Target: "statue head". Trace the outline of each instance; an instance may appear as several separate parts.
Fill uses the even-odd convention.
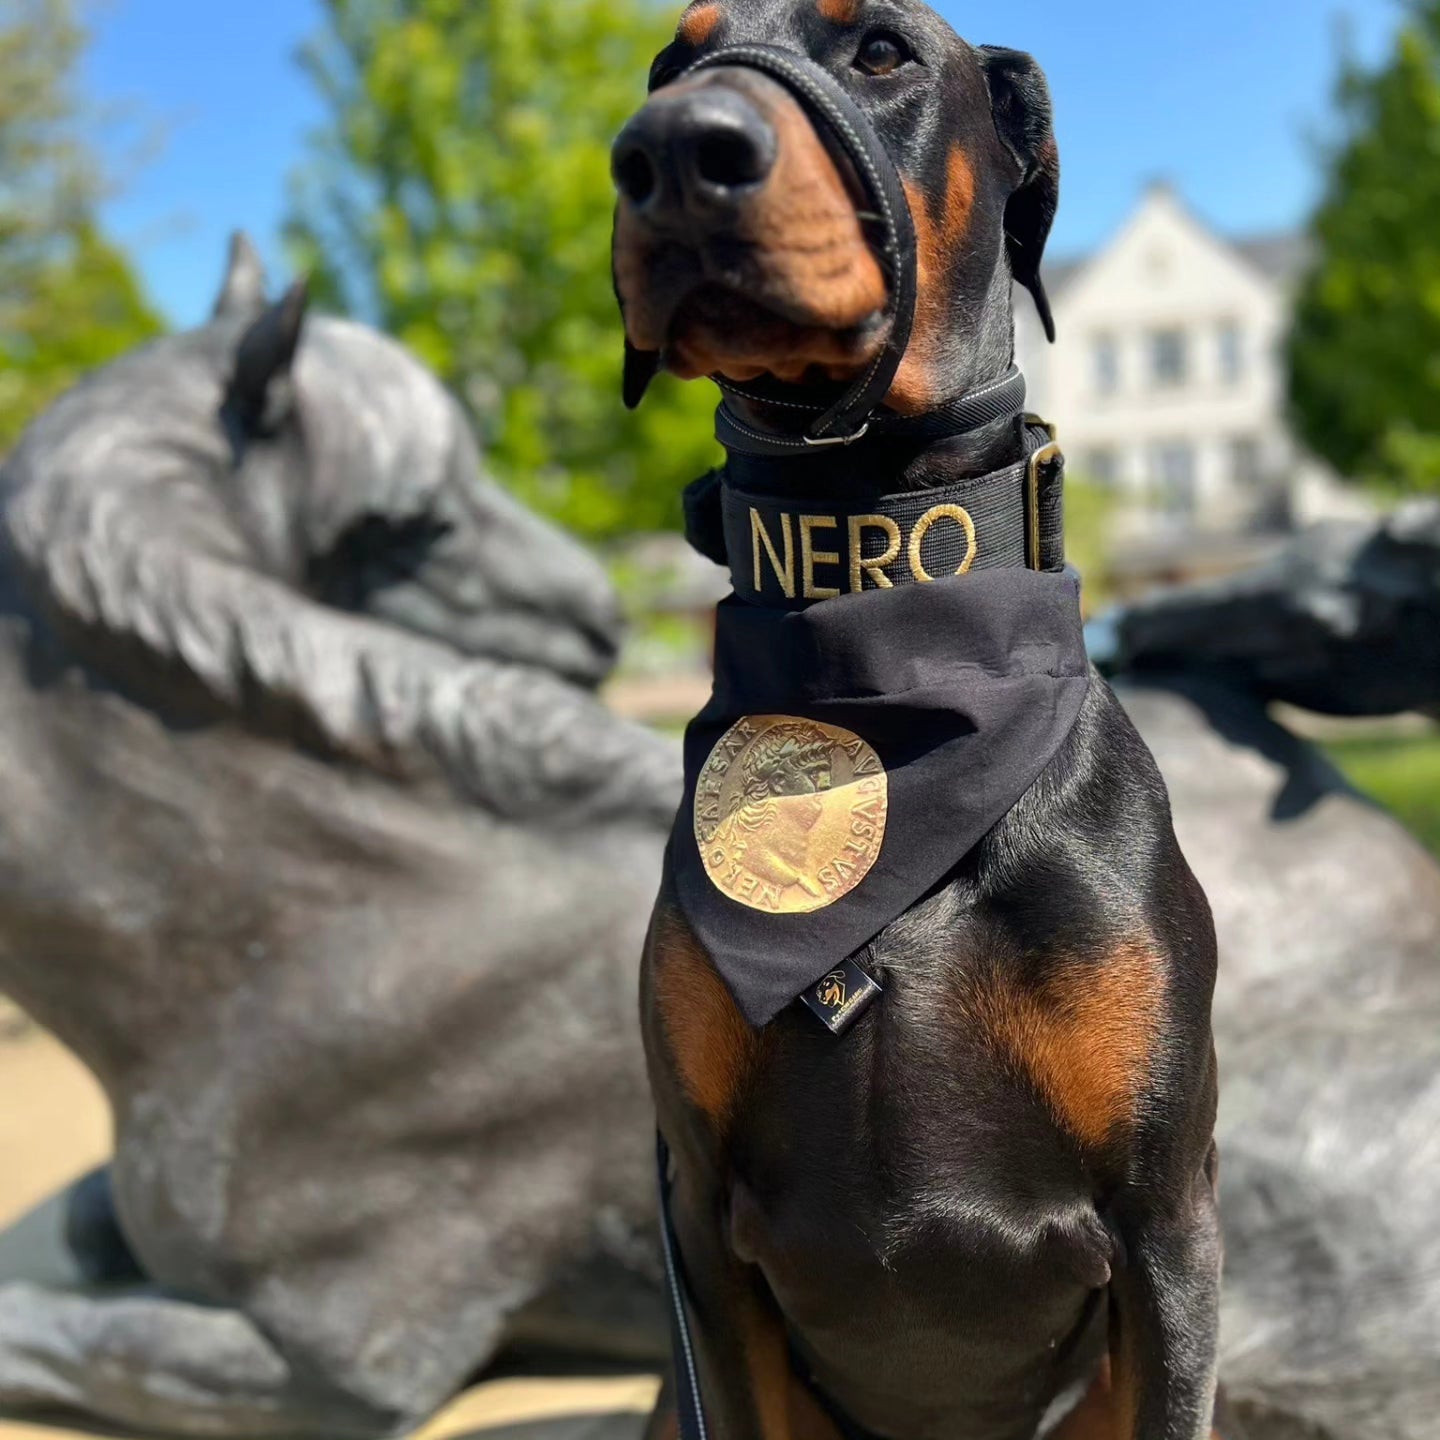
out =
[[[593,756],[566,769],[564,736],[596,707],[569,682],[593,686],[611,669],[621,628],[616,597],[600,564],[573,541],[522,507],[490,478],[459,403],[400,345],[357,323],[308,315],[303,285],[270,302],[253,248],[237,239],[214,315],[203,327],[156,341],[99,370],[40,415],[0,468],[0,595],[42,621],[68,664],[73,658],[141,701],[182,717],[223,716],[399,774],[438,765],[470,795],[518,812],[603,787]],[[674,808],[669,759],[656,788]]]
[[[271,303],[258,256],[244,237],[236,237],[215,311],[206,326],[147,345],[90,377],[34,423],[6,465],[0,497],[21,550],[36,524],[54,545],[53,523],[63,515],[82,528],[105,514],[107,533],[89,532],[88,564],[102,568],[148,546],[184,545],[267,576],[328,607],[385,617],[472,655],[520,661],[593,685],[613,664],[620,628],[617,601],[600,565],[573,541],[519,505],[489,477],[461,407],[430,372],[397,343],[359,324],[309,315],[303,283]]]

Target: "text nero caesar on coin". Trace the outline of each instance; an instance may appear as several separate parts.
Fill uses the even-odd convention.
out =
[[[776,913],[805,913],[824,908],[848,894],[871,871],[883,844],[888,804],[888,778],[879,757],[869,744],[847,729],[806,718],[774,715],[745,717],[717,742],[698,778],[694,804],[695,835],[708,876],[721,892],[749,908]]]

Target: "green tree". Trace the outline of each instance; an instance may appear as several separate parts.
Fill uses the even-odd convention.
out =
[[[649,0],[326,0],[326,25],[302,56],[330,115],[296,184],[290,237],[321,301],[384,327],[418,352],[468,405],[498,473],[526,501],[594,538],[676,524],[682,484],[713,462],[709,387],[659,383],[638,413],[626,415],[620,403],[622,336],[608,269],[613,196],[608,163],[609,141],[643,98],[648,65],[674,23]]]
[[[82,138],[83,110],[75,92],[75,69],[87,38],[73,0],[0,0],[0,454],[44,405],[92,369],[158,332],[160,325],[124,256],[101,235],[95,215],[104,183],[96,159]]]
[[[1440,0],[1411,0],[1393,52],[1385,64],[1369,72],[1346,60],[1338,89],[1340,130],[1329,159],[1328,186],[1312,225],[1318,256],[1300,292],[1289,352],[1292,406],[1302,438],[1345,474],[1411,489],[1440,490]]]

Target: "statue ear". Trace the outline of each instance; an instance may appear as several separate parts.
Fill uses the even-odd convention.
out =
[[[292,286],[281,300],[265,309],[244,333],[237,348],[234,368],[225,393],[223,409],[227,422],[245,436],[273,433],[288,415],[293,403],[291,373],[303,326],[308,300],[306,283],[301,281]]]
[[[231,240],[226,275],[212,313],[212,319],[256,316],[265,308],[267,284],[263,263],[245,232],[236,231]]]
[[[1041,262],[1059,201],[1059,156],[1053,130],[1053,110],[1048,84],[1035,59],[1023,52],[988,46],[979,51],[991,97],[991,106],[997,133],[1021,166],[1020,182],[1005,205],[1004,224],[1007,251],[1014,279],[1030,291],[1049,341],[1055,341],[1055,326],[1041,276]]]

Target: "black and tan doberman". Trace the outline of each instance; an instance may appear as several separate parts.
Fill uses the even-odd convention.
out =
[[[1175,842],[1165,790],[1152,759],[1103,681],[1090,671],[1065,740],[1013,806],[864,951],[882,997],[840,1038],[797,1003],[753,1025],[677,896],[677,827],[643,965],[643,1026],[660,1127],[671,1157],[670,1207],[706,1435],[721,1440],[790,1440],[871,1435],[891,1440],[1024,1440],[1040,1434],[1119,1440],[1201,1440],[1213,1427],[1220,1241],[1214,1193],[1216,1076],[1209,1017],[1216,954],[1209,908]],[[652,75],[652,96],[617,141],[616,285],[627,325],[627,398],[635,403],[655,369],[721,380],[733,438],[725,481],[767,493],[779,510],[754,519],[755,554],[730,555],[756,591],[783,586],[780,604],[889,605],[901,580],[928,580],[918,541],[884,549],[840,557],[834,519],[881,493],[919,495],[1024,464],[1034,432],[1017,413],[926,430],[926,421],[1013,363],[1012,280],[1028,287],[1050,325],[1038,268],[1058,197],[1058,162],[1046,81],[1028,55],[969,44],[917,0],[711,0],[688,8]],[[899,174],[913,229],[914,320],[868,435],[788,459],[814,413],[872,371],[894,332],[896,271],[876,249],[873,187],[773,63],[751,64],[746,47],[770,47],[818,65],[864,116]],[[651,1427],[660,1436],[678,1425],[672,1384]]]

